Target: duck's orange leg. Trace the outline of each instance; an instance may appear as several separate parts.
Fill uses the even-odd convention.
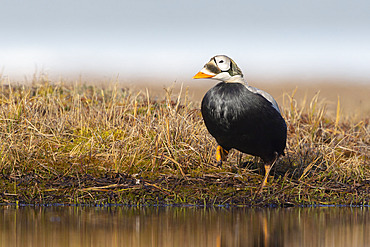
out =
[[[272,161],[271,161],[267,163],[266,162],[264,166],[265,168],[265,176],[262,183],[260,188],[258,192],[259,193],[261,193],[263,189],[263,188],[267,183],[268,177],[271,170],[273,166],[276,162],[279,156],[276,152],[275,157]]]
[[[226,160],[227,154],[228,156],[229,151],[223,148],[219,145],[218,145],[216,149],[216,158],[218,166],[222,166],[222,161]]]

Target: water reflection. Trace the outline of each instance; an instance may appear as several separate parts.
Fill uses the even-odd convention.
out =
[[[369,208],[305,208],[275,209],[248,209],[244,208],[232,209],[218,208],[214,209],[194,208],[150,207],[139,208],[134,207],[24,207],[2,206],[0,210],[0,246],[141,246],[145,247],[156,246],[174,246],[179,247],[192,246],[328,246],[370,246],[370,215]]]

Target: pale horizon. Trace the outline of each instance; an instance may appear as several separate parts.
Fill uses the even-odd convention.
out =
[[[91,2],[84,0],[75,1],[51,2],[43,0],[36,0],[27,2],[7,1],[2,4],[3,13],[0,17],[0,28],[2,32],[0,43],[0,75],[11,80],[20,80],[31,77],[36,73],[44,73],[53,78],[82,76],[101,78],[113,78],[117,76],[122,80],[139,80],[145,77],[149,80],[188,81],[213,55],[224,54],[233,58],[242,70],[247,80],[278,80],[286,78],[295,78],[303,80],[325,79],[351,81],[370,84],[370,34],[368,30],[370,2],[364,1],[317,1],[305,2],[287,1],[283,4],[272,1],[257,2],[251,1],[213,1],[211,6],[208,1],[189,1],[183,2],[161,1],[155,2],[142,0],[133,2],[116,0]]]

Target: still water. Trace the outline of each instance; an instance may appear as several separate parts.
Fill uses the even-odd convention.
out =
[[[136,246],[184,247],[209,246],[284,246],[370,246],[370,209],[342,207],[258,209],[242,208],[204,208],[182,207],[55,207],[28,207],[0,206],[0,246],[64,246]]]

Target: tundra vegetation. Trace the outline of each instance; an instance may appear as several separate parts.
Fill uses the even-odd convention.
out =
[[[257,193],[264,175],[262,162],[257,158],[232,150],[222,167],[217,167],[214,156],[216,145],[215,141],[205,128],[200,111],[200,102],[189,100],[187,89],[175,90],[165,87],[160,95],[151,95],[148,90],[131,90],[113,82],[103,86],[52,81],[41,75],[28,84],[10,83],[2,79],[0,89],[0,203],[47,204],[52,203],[102,205],[109,204],[150,205],[156,204],[185,205],[237,205],[254,206],[277,205],[285,206],[302,205],[370,205],[370,133],[369,116],[346,117],[342,114],[339,99],[334,114],[327,114],[326,102],[317,94],[309,99],[295,99],[295,91],[284,93],[280,106],[288,127],[288,137],[286,155],[280,158],[271,171],[267,184],[261,193]]]

